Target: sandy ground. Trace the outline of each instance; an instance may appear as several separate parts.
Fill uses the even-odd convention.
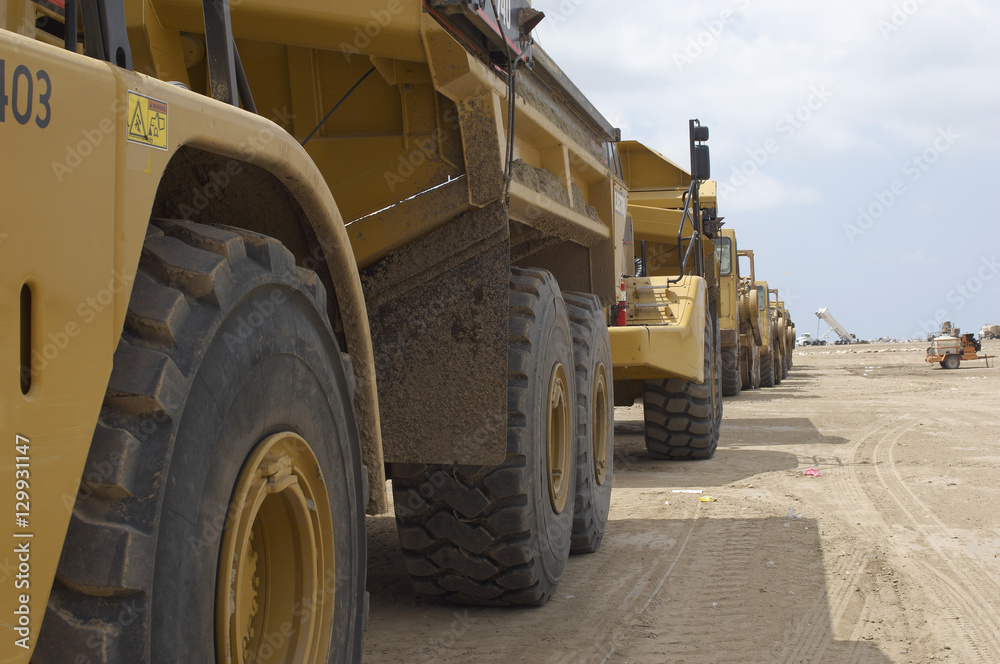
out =
[[[983,664],[1000,662],[1000,372],[979,360],[951,372],[923,362],[925,344],[904,344],[797,349],[792,374],[779,386],[726,399],[722,441],[714,459],[700,462],[660,462],[647,459],[641,433],[641,405],[617,410],[616,459],[611,517],[602,548],[595,554],[573,558],[554,599],[543,608],[512,610],[465,608],[437,604],[414,595],[404,575],[392,516],[369,519],[370,622],[365,639],[366,662],[737,663],[920,663],[936,661]],[[701,503],[698,495],[674,490],[699,490],[717,500]],[[984,350],[1000,355],[1000,342],[988,342]],[[802,474],[808,467],[820,471],[819,478]]]

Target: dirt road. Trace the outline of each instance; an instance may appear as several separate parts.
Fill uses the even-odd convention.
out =
[[[415,596],[404,576],[392,517],[369,519],[370,624],[365,639],[366,662],[727,663],[921,663],[935,661],[975,664],[1000,662],[1000,371],[979,361],[950,372],[923,362],[925,343],[796,349],[794,370],[782,384],[726,400],[722,443],[714,460],[686,463],[648,460],[641,437],[641,405],[617,410],[616,459],[611,518],[602,548],[595,554],[573,558],[554,600],[540,609],[498,610],[439,605]],[[984,350],[1000,355],[1000,343],[988,341]],[[819,478],[802,474],[809,467],[821,472]]]

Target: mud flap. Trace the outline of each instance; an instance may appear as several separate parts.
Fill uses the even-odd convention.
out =
[[[395,251],[362,271],[374,348],[385,462],[477,465],[502,463],[506,453],[507,351],[510,263],[510,246],[507,210],[502,204],[496,203],[463,214],[428,235]]]

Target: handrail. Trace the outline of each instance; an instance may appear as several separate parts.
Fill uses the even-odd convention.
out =
[[[700,210],[698,190],[699,181],[692,179],[689,189],[683,196],[683,210],[682,219],[678,231],[678,250],[684,249],[684,240],[688,241],[687,249],[681,252],[680,274],[677,278],[668,278],[668,284],[679,283],[686,275],[686,267],[692,252],[697,249],[695,264],[696,276],[704,276],[704,263],[702,247],[702,235],[700,225],[700,215],[694,211]],[[683,236],[686,223],[690,220],[692,227],[692,235],[688,237]]]

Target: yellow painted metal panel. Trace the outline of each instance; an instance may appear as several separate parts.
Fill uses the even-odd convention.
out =
[[[683,168],[658,152],[637,141],[631,140],[618,143],[625,183],[631,191],[674,188],[686,189],[690,183],[690,174]]]
[[[366,60],[368,55],[423,62],[425,56],[420,31],[422,12],[421,3],[414,0],[355,0],[335,3],[306,0],[242,0],[231,3],[233,31],[236,38],[342,51]],[[152,4],[165,29],[204,33],[202,2],[198,0],[153,0]]]
[[[739,327],[738,286],[739,278],[737,256],[737,245],[735,231],[730,228],[723,228],[720,232],[722,237],[729,239],[730,243],[729,247],[730,255],[731,272],[727,275],[720,274],[719,280],[720,288],[718,303],[718,309],[720,329],[738,331]]]
[[[615,380],[677,378],[699,382],[704,381],[704,337],[706,294],[705,279],[689,275],[670,287],[670,296],[663,293],[651,296],[655,299],[671,301],[670,316],[662,325],[632,325],[609,328]]]
[[[633,220],[633,232],[637,242],[642,239],[676,245],[678,232],[683,214],[681,210],[667,210],[656,207],[649,207],[629,204],[628,210]]]
[[[170,156],[183,144],[257,164],[277,175],[310,218],[334,280],[355,367],[361,373],[357,400],[366,456],[373,453],[382,467],[370,333],[359,278],[342,219],[322,176],[308,156],[281,128],[259,117],[171,85],[0,30],[0,54],[8,84],[17,75],[19,85],[16,117],[10,107],[0,130],[0,144],[18,159],[0,159],[0,193],[6,206],[0,225],[0,356],[0,437],[12,447],[18,435],[28,440],[31,509],[23,529],[12,518],[0,525],[0,537],[9,544],[17,533],[30,535],[31,565],[30,611],[33,641],[42,618],[121,331],[154,197]],[[164,102],[168,106],[166,149],[127,141],[129,91]],[[31,389],[24,395],[21,388],[21,287],[26,283],[31,287]],[[0,623],[0,663],[26,662],[31,652],[16,646],[11,624],[6,619]],[[14,616],[17,578],[0,574],[0,613]],[[0,456],[0,477],[9,486],[18,468],[13,453]],[[0,509],[11,517],[15,511],[13,492],[0,493]],[[0,569],[13,562],[10,549],[0,553]]]
[[[53,577],[110,370],[116,337],[116,311],[123,311],[131,290],[131,276],[115,266],[115,249],[120,231],[113,173],[122,173],[125,158],[123,116],[111,102],[118,98],[115,78],[105,65],[0,31],[0,56],[9,95],[13,78],[18,78],[18,94],[0,126],[0,192],[5,208],[0,225],[0,394],[0,435],[5,451],[0,457],[0,485],[11,489],[0,493],[2,551],[0,569],[16,569],[25,562],[21,576],[0,573],[0,662],[27,662],[31,652],[13,644],[25,635],[33,648],[45,609],[50,581]],[[23,283],[31,288],[30,391],[22,395],[20,296]],[[15,523],[15,475],[27,482],[23,521]],[[27,634],[14,632],[15,613],[22,605],[23,598]],[[19,461],[15,461],[15,440],[26,440]],[[101,104],[86,103],[98,98],[109,100]],[[25,547],[20,560],[14,548]]]

